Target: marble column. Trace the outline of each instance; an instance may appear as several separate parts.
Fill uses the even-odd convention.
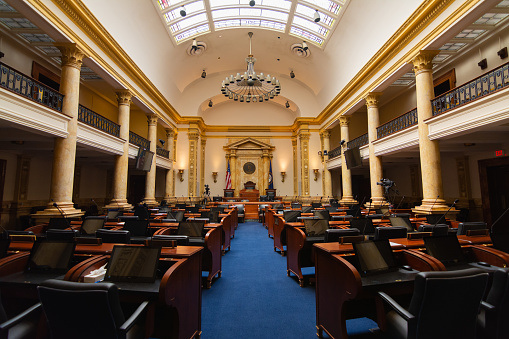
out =
[[[166,129],[166,133],[167,139],[166,144],[166,148],[169,152],[169,158],[172,163],[171,169],[166,170],[166,176],[165,197],[165,201],[169,204],[171,201],[171,197],[174,196],[174,141],[175,133],[170,129]]]
[[[132,94],[127,90],[116,92],[118,105],[118,123],[120,126],[119,137],[124,140],[123,149],[123,155],[115,155],[115,163],[113,181],[113,198],[108,206],[104,206],[107,208],[117,208],[125,210],[129,210],[132,209],[132,205],[127,203],[128,162],[129,142],[130,105]]]
[[[298,179],[298,152],[297,145],[298,147],[297,139],[296,137],[292,137],[291,142],[292,140],[293,164],[293,194],[296,198],[299,194]]]
[[[197,178],[198,150],[199,130],[195,128],[188,128],[189,152],[189,157],[188,180],[188,189],[189,199],[194,200],[190,197],[197,197],[196,187],[197,183]]]
[[[263,170],[263,176],[262,174],[263,181],[261,187],[257,188],[260,190],[260,194],[263,195],[267,194],[265,189],[268,189],[269,181],[268,175],[269,175],[270,156],[268,150],[263,150],[262,158]]]
[[[429,131],[425,120],[432,117],[432,109],[431,100],[434,96],[434,92],[432,68],[432,61],[434,57],[440,51],[426,51],[422,50],[413,60],[413,69],[415,74],[416,84],[416,92],[418,119],[419,145],[423,197],[422,204],[414,209],[417,212],[433,213],[435,210],[439,213],[448,208],[445,204],[442,182],[440,156],[439,142],[428,138]]]
[[[378,98],[383,93],[372,92],[364,99],[366,100],[368,124],[369,156],[370,176],[371,198],[371,204],[366,202],[366,207],[377,208],[386,203],[384,195],[383,187],[376,184],[383,178],[382,165],[382,158],[375,155],[373,142],[377,139],[377,128],[379,125],[379,119]]]
[[[148,130],[148,138],[147,138],[150,143],[150,151],[154,153],[154,154],[150,170],[146,175],[145,198],[143,202],[149,206],[154,206],[159,205],[155,198],[156,172],[156,158],[157,136],[157,126],[158,118],[156,114],[147,114]]]
[[[344,141],[341,151],[341,157],[342,185],[342,198],[339,202],[343,205],[353,205],[359,203],[354,199],[352,191],[352,186],[351,171],[347,168],[346,164],[346,160],[344,152],[347,148],[347,144],[350,140],[349,139],[349,125],[350,117],[343,116],[339,118],[341,136],[341,140]]]
[[[77,217],[85,214],[81,210],[75,209],[73,205],[73,188],[75,165],[77,134],[80,79],[80,73],[83,59],[86,55],[74,44],[70,43],[54,44],[62,52],[62,66],[60,92],[64,95],[62,109],[62,113],[72,118],[68,123],[67,130],[68,134],[66,138],[55,138],[50,196],[50,201],[46,209],[32,216],[38,219],[46,219],[52,217],[61,217],[59,210],[54,205],[55,202],[66,217]]]
[[[237,156],[235,150],[232,150],[230,154],[230,163],[231,181],[232,189],[234,189],[234,196],[238,196],[240,188],[236,186],[237,174],[236,175]]]
[[[206,148],[206,143],[207,139],[205,136],[201,136],[201,141],[200,162],[200,180],[201,186],[199,191],[198,189],[198,196],[200,196],[204,193],[205,189],[205,184],[208,184],[205,182],[205,178]]]
[[[309,145],[310,133],[308,129],[301,129],[298,133],[300,143],[300,147],[301,155],[300,153],[301,165],[301,178],[302,188],[301,195],[303,198],[303,202],[311,202],[310,195],[309,168]]]
[[[327,204],[332,196],[332,190],[331,175],[330,171],[327,167],[327,161],[329,157],[328,155],[323,155],[323,196],[327,198]],[[322,131],[321,135],[323,142],[323,148],[322,152],[326,151],[330,153],[330,131]]]

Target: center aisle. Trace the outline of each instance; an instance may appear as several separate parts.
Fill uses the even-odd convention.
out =
[[[231,251],[222,257],[222,277],[214,281],[211,289],[204,289],[202,296],[202,339],[252,339],[279,338],[277,339],[316,339],[316,315],[314,286],[299,287],[297,280],[288,277],[286,273],[286,258],[273,251],[273,239],[268,237],[268,232],[260,222],[240,223],[232,240]],[[349,334],[367,334],[372,338],[369,328],[376,327],[376,323],[365,318],[346,321]],[[308,269],[303,272],[313,272]]]

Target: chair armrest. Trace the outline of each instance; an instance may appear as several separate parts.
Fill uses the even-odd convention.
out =
[[[0,324],[0,330],[7,330],[13,327],[21,322],[25,320],[29,317],[36,314],[38,312],[42,312],[42,305],[41,303],[37,303],[26,310],[17,315],[10,319]]]
[[[121,325],[120,329],[119,329],[121,333],[126,333],[132,328],[142,315],[144,315],[147,310],[149,303],[148,301],[143,301],[140,305],[126,321]]]
[[[496,307],[495,306],[488,303],[482,300],[480,306],[482,310],[486,311],[487,313],[491,313],[495,311],[496,309]]]
[[[408,322],[409,321],[413,320],[415,318],[412,314],[402,307],[393,299],[385,293],[383,292],[378,292],[378,294],[382,299],[384,301],[395,311]]]

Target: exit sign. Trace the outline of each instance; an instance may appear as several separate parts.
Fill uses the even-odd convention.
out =
[[[504,150],[496,150],[495,152],[495,156],[497,157],[504,156],[505,154]]]

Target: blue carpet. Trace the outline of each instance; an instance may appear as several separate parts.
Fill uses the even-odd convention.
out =
[[[239,224],[229,252],[222,259],[222,277],[214,281],[211,290],[203,289],[202,312],[202,338],[206,339],[219,338],[223,339],[234,338],[262,338],[295,339],[302,338],[311,339],[316,338],[316,320],[315,291],[313,286],[301,288],[295,278],[288,277],[286,273],[286,258],[275,252],[273,248],[273,241],[262,224],[253,222]],[[362,318],[347,321],[348,334],[373,337],[369,329],[378,327],[371,319]],[[313,273],[314,269],[304,271],[308,274]]]

